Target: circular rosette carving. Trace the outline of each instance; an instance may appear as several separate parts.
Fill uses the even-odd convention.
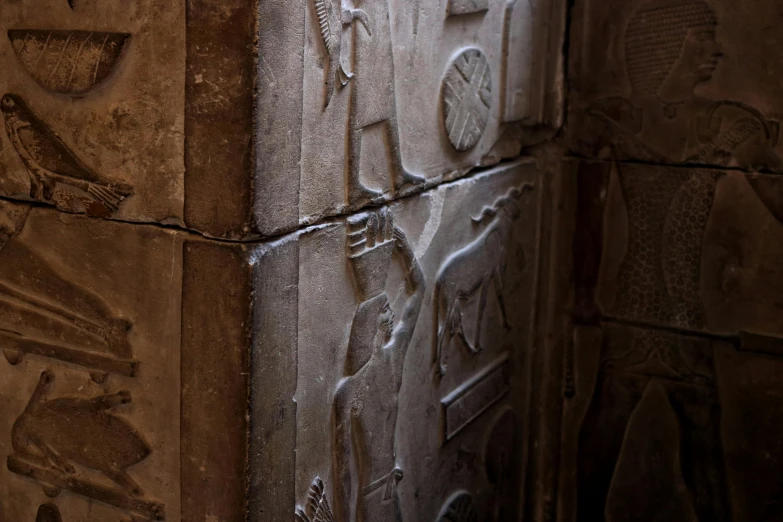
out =
[[[462,491],[454,494],[445,504],[437,520],[439,522],[478,522],[478,516],[474,504],[472,496],[466,492]]]
[[[464,51],[453,61],[445,75],[442,88],[442,104],[445,129],[452,146],[458,151],[463,152],[475,146],[483,134],[489,120],[492,97],[492,89],[489,63],[483,53],[477,49],[471,48]]]
[[[16,55],[30,76],[40,85],[50,91],[74,96],[87,94],[103,83],[117,67],[130,36],[126,33],[53,30],[20,29],[8,31],[8,36]]]

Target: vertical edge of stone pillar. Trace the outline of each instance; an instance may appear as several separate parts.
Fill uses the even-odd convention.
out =
[[[187,4],[186,20],[187,38],[185,130],[185,184],[184,213],[187,226],[217,237],[240,238],[251,232],[250,211],[252,198],[253,126],[255,52],[254,45],[256,20],[252,1],[245,0],[189,0]]]
[[[250,373],[251,390],[250,395],[250,450],[249,454],[250,480],[248,495],[250,522],[292,519],[295,504],[296,404],[293,398],[296,392],[297,376],[299,245],[297,234],[270,248],[261,247],[253,267],[254,298],[253,311],[253,334]]]
[[[211,516],[222,522],[241,522],[246,520],[246,511],[248,434],[249,352],[252,312],[251,268],[243,249],[230,245],[189,240],[184,247],[184,264],[182,313],[181,400],[181,455],[182,521],[196,521]]]
[[[573,301],[571,279],[571,241],[575,224],[575,185],[573,181],[576,171],[573,164],[555,157],[546,157],[545,162],[544,186],[546,191],[542,199],[549,202],[543,212],[541,245],[542,245],[537,345],[532,364],[538,370],[531,375],[533,392],[531,414],[530,469],[527,488],[528,505],[527,518],[539,522],[558,520],[557,516],[559,455],[560,451],[560,430],[562,410],[564,357],[569,335],[570,309]]]
[[[253,209],[255,227],[260,234],[267,236],[295,229],[299,223],[300,162],[302,129],[305,20],[307,6],[305,0],[258,0],[258,34],[256,63],[257,75],[255,98],[255,150],[254,183],[255,197]]]

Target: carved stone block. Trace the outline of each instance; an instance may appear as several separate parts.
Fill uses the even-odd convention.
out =
[[[781,512],[778,483],[761,478],[774,476],[772,469],[783,457],[781,445],[771,435],[783,419],[772,397],[777,396],[783,353],[783,326],[779,318],[782,180],[777,175],[744,173],[738,170],[682,167],[625,162],[568,161],[563,168],[576,179],[574,206],[573,255],[575,298],[573,336],[564,350],[560,452],[558,519],[564,521],[641,519],[646,520],[748,520],[778,517]]]
[[[463,182],[454,182],[378,210],[363,212],[342,221],[314,227],[258,253],[264,279],[279,270],[298,266],[298,273],[285,282],[297,289],[268,304],[260,299],[256,316],[276,318],[275,333],[284,333],[289,353],[277,353],[275,336],[263,337],[255,347],[253,368],[296,368],[275,385],[288,391],[282,396],[259,393],[252,403],[257,419],[278,419],[274,424],[261,421],[252,436],[251,453],[256,483],[251,495],[251,520],[281,519],[297,505],[298,521],[331,520],[318,514],[327,510],[335,520],[515,520],[522,508],[520,472],[525,468],[530,367],[538,268],[538,225],[543,183],[534,164],[522,162]],[[253,387],[266,388],[267,371],[253,371]],[[272,502],[285,497],[289,503]]]

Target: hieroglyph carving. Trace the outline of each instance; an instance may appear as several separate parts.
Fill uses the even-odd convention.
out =
[[[107,182],[98,175],[81,160],[46,123],[36,116],[21,96],[8,93],[3,96],[0,105],[4,118],[7,135],[28,173],[30,181],[30,198],[53,204],[63,211],[83,212],[93,216],[108,217],[117,211],[122,200],[133,192],[128,185]]]
[[[479,13],[489,9],[489,0],[449,0],[448,7],[448,15],[458,15]]]
[[[366,5],[367,11],[349,8],[341,3],[340,16],[332,4],[332,0],[313,0],[323,44],[330,60],[326,73],[325,107],[330,103],[336,78],[344,85],[351,83],[349,110],[347,169],[348,204],[358,207],[371,201],[380,201],[384,193],[365,187],[360,178],[360,166],[362,130],[373,125],[383,125],[386,131],[388,159],[395,191],[424,183],[424,178],[406,171],[402,163],[394,86],[394,70],[388,0],[383,0]],[[350,26],[353,31],[350,62],[355,69],[351,72],[346,72],[341,63],[342,35],[342,26]],[[362,24],[353,24],[353,20],[359,20]]]
[[[151,453],[149,446],[132,426],[120,417],[107,411],[132,401],[130,392],[122,391],[89,399],[65,398],[45,400],[45,396],[55,377],[51,371],[41,373],[39,382],[24,411],[13,425],[12,442],[14,453],[8,459],[8,470],[38,481],[48,496],[56,497],[63,489],[156,520],[165,520],[164,508],[161,504],[143,500],[144,491],[127,472],[128,468],[146,459]],[[113,481],[119,488],[107,486],[91,477],[96,471]]]
[[[114,315],[102,299],[88,290],[78,287],[60,275],[45,258],[28,247],[18,236],[23,227],[27,216],[25,207],[0,203],[0,264],[7,268],[0,279],[0,338],[5,359],[14,366],[27,354],[54,359],[88,368],[95,382],[102,382],[109,372],[134,377],[139,363],[133,360],[129,337],[132,326],[129,322]]]
[[[62,522],[62,518],[59,509],[56,505],[49,503],[40,506],[38,510],[36,518],[36,522]]]
[[[443,79],[442,97],[444,124],[450,142],[457,151],[464,152],[474,147],[480,139],[488,123],[492,99],[492,89],[489,63],[483,53],[477,49],[466,49],[452,63]]]
[[[446,366],[443,362],[443,351],[448,339],[458,337],[469,352],[474,354],[482,351],[481,341],[484,319],[484,313],[490,289],[493,288],[500,308],[504,327],[509,328],[505,307],[503,280],[506,272],[508,249],[513,223],[521,215],[517,201],[523,193],[534,188],[533,184],[525,183],[521,187],[512,189],[490,207],[485,207],[480,215],[471,219],[478,225],[488,223],[479,237],[448,258],[437,274],[434,291],[434,306],[436,334],[433,338],[433,362],[436,374],[442,376],[446,371]],[[463,303],[476,293],[480,292],[474,337],[469,339],[464,325]]]
[[[511,374],[508,354],[504,354],[498,359],[469,380],[461,385],[442,400],[444,435],[445,441],[451,440],[459,433],[496,403],[509,391]]]
[[[320,478],[316,477],[311,486],[308,492],[308,498],[304,509],[298,507],[295,515],[295,522],[335,522],[328,500],[323,482]]]
[[[117,67],[130,36],[126,33],[116,33],[77,31],[21,29],[8,31],[8,35],[15,53],[26,70],[39,85],[51,91],[74,96],[87,94],[102,84]]]
[[[630,86],[629,96],[613,96],[593,100],[586,109],[587,117],[593,127],[584,129],[579,139],[590,141],[596,138],[600,141],[599,148],[608,145],[614,158],[639,159],[661,163],[688,163],[736,166],[748,169],[769,169],[778,171],[783,168],[783,163],[774,150],[779,138],[779,123],[766,119],[758,109],[738,101],[706,99],[698,94],[698,89],[712,82],[723,55],[717,31],[719,21],[715,9],[705,0],[687,0],[680,2],[653,0],[640,3],[628,22],[623,39],[625,67]]]
[[[396,486],[404,475],[395,458],[395,435],[397,422],[398,396],[402,383],[403,366],[422,304],[425,287],[424,275],[403,231],[393,225],[391,213],[379,211],[349,219],[349,259],[358,284],[362,301],[356,310],[351,330],[345,369],[346,375],[339,383],[333,401],[334,500],[335,520],[351,521],[400,522],[401,515]],[[397,324],[384,287],[393,252],[400,261],[407,276],[408,295],[400,319]]]

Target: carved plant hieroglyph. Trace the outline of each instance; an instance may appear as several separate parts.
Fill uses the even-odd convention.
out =
[[[512,231],[512,223],[521,215],[517,201],[525,191],[533,189],[533,185],[527,183],[518,188],[511,189],[506,196],[498,199],[492,207],[486,207],[478,217],[471,218],[479,225],[489,219],[489,224],[478,238],[451,256],[440,269],[435,282],[434,299],[436,334],[433,338],[433,362],[439,375],[443,375],[446,370],[443,360],[443,351],[448,339],[458,336],[468,351],[475,354],[482,350],[481,341],[485,309],[490,288],[494,288],[500,309],[504,326],[509,329],[503,293],[503,281],[507,263],[508,245]],[[475,325],[475,334],[471,340],[465,330],[463,311],[464,302],[476,293],[480,292],[479,302]]]

